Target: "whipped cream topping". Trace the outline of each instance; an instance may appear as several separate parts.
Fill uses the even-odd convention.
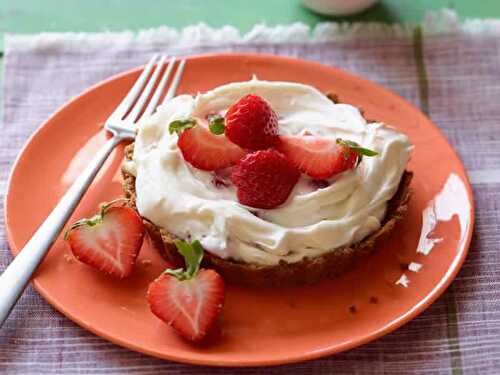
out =
[[[245,82],[230,83],[196,96],[180,95],[167,103],[141,124],[135,143],[133,160],[125,163],[125,168],[136,176],[137,209],[141,215],[180,238],[200,241],[205,249],[217,256],[255,264],[274,265],[283,260],[290,263],[299,261],[306,257],[314,257],[361,240],[379,228],[385,215],[388,200],[395,194],[409,157],[412,146],[406,136],[380,123],[367,123],[357,108],[346,104],[335,104],[313,87],[296,83],[253,80]],[[235,188],[224,174],[198,170],[185,161],[177,144],[178,135],[168,133],[168,125],[172,121],[189,117],[204,117],[209,114],[225,112],[234,102],[250,92],[267,100],[278,115],[281,134],[300,135],[308,134],[316,136],[349,139],[380,153],[377,157],[365,157],[357,168],[326,181],[314,181],[303,174],[286,202],[277,208],[266,210],[244,206],[237,201]]]

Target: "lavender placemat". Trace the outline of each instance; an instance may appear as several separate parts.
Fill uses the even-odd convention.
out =
[[[259,26],[243,37],[232,27],[214,30],[202,25],[191,27],[180,33],[168,28],[149,30],[136,35],[129,33],[85,34],[48,34],[33,36],[10,36],[6,38],[3,90],[4,109],[0,140],[0,195],[5,195],[7,177],[15,157],[28,137],[55,109],[90,85],[121,71],[143,64],[155,52],[182,55],[221,51],[249,51],[271,53],[310,59],[343,68],[386,86],[423,109],[438,124],[462,158],[473,183],[476,208],[476,227],[470,253],[457,279],[443,296],[420,316],[395,332],[367,345],[345,353],[310,362],[264,369],[239,369],[243,374],[380,374],[500,374],[500,253],[498,246],[500,234],[500,25],[498,21],[471,21],[460,24],[451,12],[430,15],[422,27],[370,25],[321,25],[312,33],[303,25],[272,28]],[[80,328],[57,312],[29,287],[0,333],[0,373],[5,374],[146,374],[211,373],[232,374],[238,370],[189,366],[147,357],[116,346]],[[0,270],[11,261],[2,220],[0,231]]]

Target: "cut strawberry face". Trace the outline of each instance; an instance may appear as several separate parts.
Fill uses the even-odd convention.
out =
[[[201,341],[211,329],[224,304],[224,282],[220,275],[213,270],[199,269],[200,264],[203,257],[203,250],[199,242],[195,241],[190,244],[177,239],[175,243],[179,251],[184,257],[187,269],[168,270],[150,284],[147,294],[147,299],[152,312],[159,318],[174,328],[185,339],[195,342]]]
[[[281,136],[276,147],[281,152],[302,172],[315,179],[327,179],[337,174],[354,168],[362,156],[374,156],[378,154],[374,151],[363,148],[351,141],[347,141],[340,139],[335,140],[330,138],[325,138],[310,136]]]
[[[175,121],[170,124],[170,133],[176,132],[179,134],[178,145],[182,153],[185,160],[195,167],[202,170],[211,171],[226,168],[233,165],[246,154],[245,150],[231,142],[223,135],[217,135],[208,130],[203,124],[202,120],[187,119],[189,120]]]
[[[82,262],[107,274],[120,278],[127,277],[131,273],[142,244],[144,235],[144,227],[141,217],[131,208],[123,206],[115,207],[112,202],[103,206],[99,214],[89,219],[82,219],[71,226],[65,236],[75,257]]]

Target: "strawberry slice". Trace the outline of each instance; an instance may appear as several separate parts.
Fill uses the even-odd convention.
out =
[[[246,153],[243,149],[233,143],[223,135],[217,135],[208,130],[204,125],[205,121],[200,119],[189,119],[187,120],[180,120],[172,122],[169,127],[171,133],[176,132],[179,134],[178,145],[182,153],[185,160],[195,167],[199,169],[210,171],[226,168],[233,165],[243,157]]]
[[[68,242],[72,252],[77,259],[86,264],[103,272],[119,278],[124,278],[131,274],[135,262],[142,245],[145,230],[141,217],[131,208],[124,206],[113,206],[118,200],[102,205],[100,213],[89,219],[82,219],[73,224],[65,234],[65,238]]]
[[[187,269],[168,269],[148,286],[147,298],[151,311],[159,318],[175,329],[180,335],[188,340],[195,342],[201,341],[210,330],[221,311],[224,303],[224,282],[221,276],[213,270],[199,269],[200,264],[203,257],[203,249],[198,240],[189,244],[181,240],[176,240],[175,244],[178,250],[184,257]]]
[[[352,169],[356,166],[356,162],[360,162],[362,156],[374,156],[378,154],[374,151],[360,147],[357,143],[347,140],[326,138],[311,136],[280,136],[279,141],[275,147],[282,153],[302,172],[315,179],[327,179],[339,173]]]

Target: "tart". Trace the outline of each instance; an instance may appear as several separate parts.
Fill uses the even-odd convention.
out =
[[[155,246],[163,257],[174,265],[183,265],[174,243],[175,238],[187,241],[199,240],[205,251],[204,266],[217,270],[227,282],[255,286],[297,285],[314,283],[324,278],[337,276],[349,270],[371,253],[380,239],[390,234],[407,209],[412,175],[406,168],[412,147],[407,137],[387,125],[365,120],[358,109],[348,104],[335,102],[311,86],[287,82],[272,82],[255,80],[224,85],[197,96],[179,95],[141,124],[135,143],[127,146],[122,171],[124,192],[131,206],[137,209]],[[249,158],[271,154],[270,150],[285,157],[298,172],[285,196],[267,201],[252,198],[252,186],[242,185],[247,180],[234,178],[235,171],[246,171],[242,164],[257,165]],[[248,96],[256,96],[269,105],[273,112],[262,117],[271,124],[263,127],[266,137],[250,141],[252,135],[234,119],[234,114],[241,115],[249,107],[250,124],[258,123],[259,119],[252,118],[257,100],[252,98],[243,103]],[[321,148],[324,143],[367,153],[351,158],[344,152],[343,168],[326,174],[323,161],[329,159],[323,155],[311,163],[307,156]],[[195,141],[209,139],[207,128],[215,133],[217,138],[212,152],[203,155]],[[171,131],[173,123],[187,128],[181,134]],[[264,185],[269,191],[269,183],[280,183],[276,177]],[[305,150],[301,161],[297,150]],[[216,127],[225,119],[225,128]],[[262,193],[256,186],[255,197]],[[218,154],[218,147],[224,148],[224,153]],[[237,122],[236,130],[229,127]]]

